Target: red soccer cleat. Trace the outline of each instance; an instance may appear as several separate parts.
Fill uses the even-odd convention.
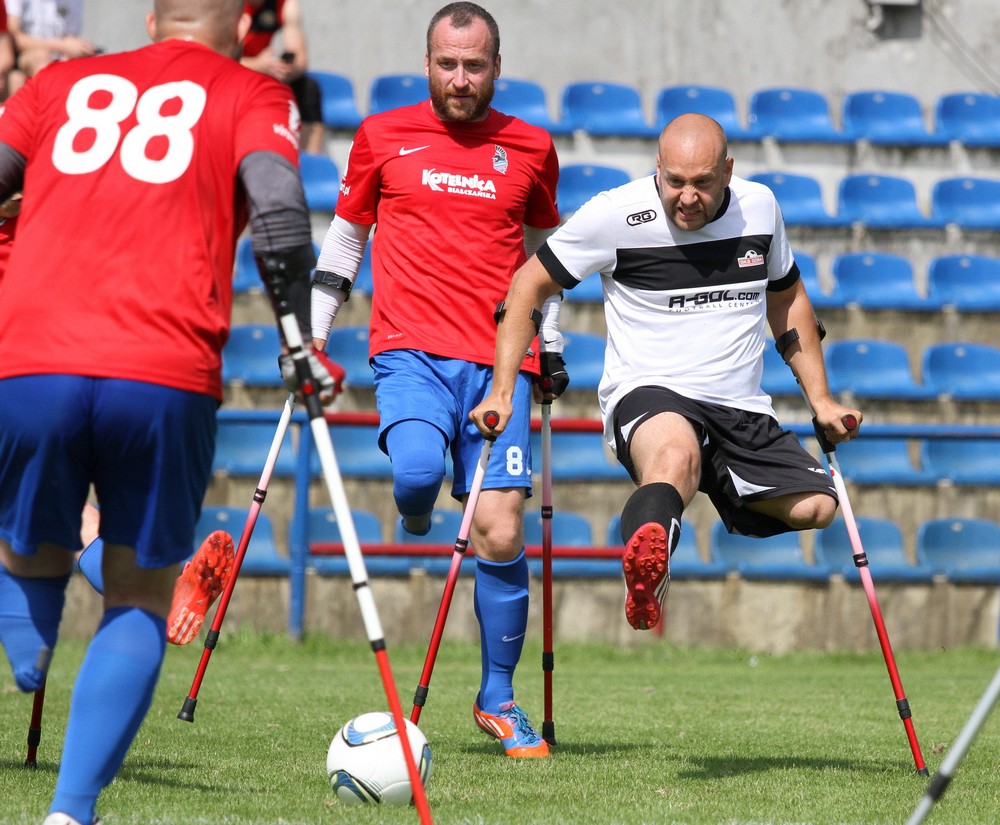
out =
[[[625,547],[622,563],[627,589],[624,612],[629,623],[635,630],[646,630],[654,627],[661,621],[662,601],[665,597],[669,586],[669,557],[666,533],[661,524],[650,522],[638,528]]]
[[[229,580],[235,555],[233,538],[226,532],[218,529],[206,538],[192,559],[185,566],[176,583],[170,612],[167,623],[167,641],[180,646],[189,643],[198,633],[208,610],[225,588]]]

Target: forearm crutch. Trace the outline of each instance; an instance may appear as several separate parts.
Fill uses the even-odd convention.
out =
[[[987,689],[976,706],[972,714],[961,731],[954,744],[930,783],[926,792],[906,825],[919,825],[924,819],[935,802],[943,795],[951,780],[953,773],[972,744],[1000,696],[1000,669],[998,669]]]
[[[267,494],[268,486],[294,409],[295,395],[290,393],[282,411],[248,514],[234,559],[231,575],[220,597],[212,625],[206,636],[203,652],[188,695],[177,717],[183,721],[193,722],[199,690],[212,653],[217,644],[222,624],[260,511]]]
[[[835,445],[827,438],[817,419],[807,394],[796,376],[803,397],[810,410],[815,436],[825,457],[843,514],[845,525],[853,551],[853,560],[860,574],[893,690],[899,715],[902,720],[917,771],[920,775],[928,775],[912,722],[912,713],[902,685],[869,569],[869,562],[862,544],[845,484],[836,455]],[[780,355],[788,363],[786,356],[787,349],[800,338],[795,328],[787,331],[776,340],[775,345]],[[855,429],[859,423],[851,414],[843,418],[843,425],[849,430]],[[825,329],[817,319],[821,341],[825,334]]]
[[[475,510],[482,487],[492,447],[496,437],[485,437],[458,533],[454,546],[453,554],[419,682],[415,691],[410,719],[414,724],[418,722],[422,708],[426,701],[429,685],[462,562],[468,547],[468,541]],[[484,422],[492,430],[499,422],[499,415],[492,410],[484,414]]]
[[[34,692],[31,716],[28,730],[27,743],[27,752],[25,766],[31,768],[37,767],[37,750],[41,736],[41,724],[45,693],[45,681],[43,681],[39,688]]]
[[[293,362],[309,420],[310,428],[320,460],[323,474],[340,530],[351,578],[368,640],[372,648],[403,752],[415,805],[422,824],[432,823],[432,819],[420,773],[412,752],[406,722],[398,696],[379,617],[368,579],[366,567],[324,413],[318,387],[314,379],[298,322],[287,299],[283,277],[279,275],[269,279],[273,303],[277,309],[283,338]]]
[[[552,461],[551,400],[544,400],[541,405],[541,452],[542,486],[541,518],[542,534],[542,593],[543,639],[542,665],[543,675],[544,717],[542,729],[543,738],[551,747],[557,744],[554,731],[552,686],[554,666],[552,605],[552,521],[553,515],[552,492]]]

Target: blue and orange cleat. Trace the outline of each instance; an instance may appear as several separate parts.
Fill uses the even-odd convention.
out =
[[[192,559],[185,566],[176,583],[167,625],[167,640],[174,645],[188,644],[197,634],[203,623],[207,611],[225,588],[231,575],[235,555],[233,539],[226,531],[216,530],[205,539]]]
[[[669,557],[666,533],[662,525],[650,521],[638,528],[626,545],[623,555],[622,564],[627,590],[625,602],[625,614],[630,625],[637,630],[646,630],[655,627],[661,619],[662,603],[669,586]]]
[[[500,712],[495,715],[480,710],[478,702],[474,702],[473,713],[475,722],[485,733],[501,741],[507,756],[518,758],[544,758],[550,755],[548,743],[542,738],[532,726],[525,713],[512,701],[500,706]]]

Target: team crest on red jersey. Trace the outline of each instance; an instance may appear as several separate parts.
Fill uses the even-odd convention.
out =
[[[506,173],[508,166],[508,159],[506,150],[502,147],[498,145],[495,145],[493,159],[493,168],[498,172],[502,174]]]

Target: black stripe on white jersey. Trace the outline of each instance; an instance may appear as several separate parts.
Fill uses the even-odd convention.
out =
[[[617,264],[612,274],[614,280],[630,288],[646,290],[683,290],[759,281],[767,278],[766,259],[773,235],[750,235],[743,237],[717,239],[700,243],[644,248],[618,248],[617,253]]]

